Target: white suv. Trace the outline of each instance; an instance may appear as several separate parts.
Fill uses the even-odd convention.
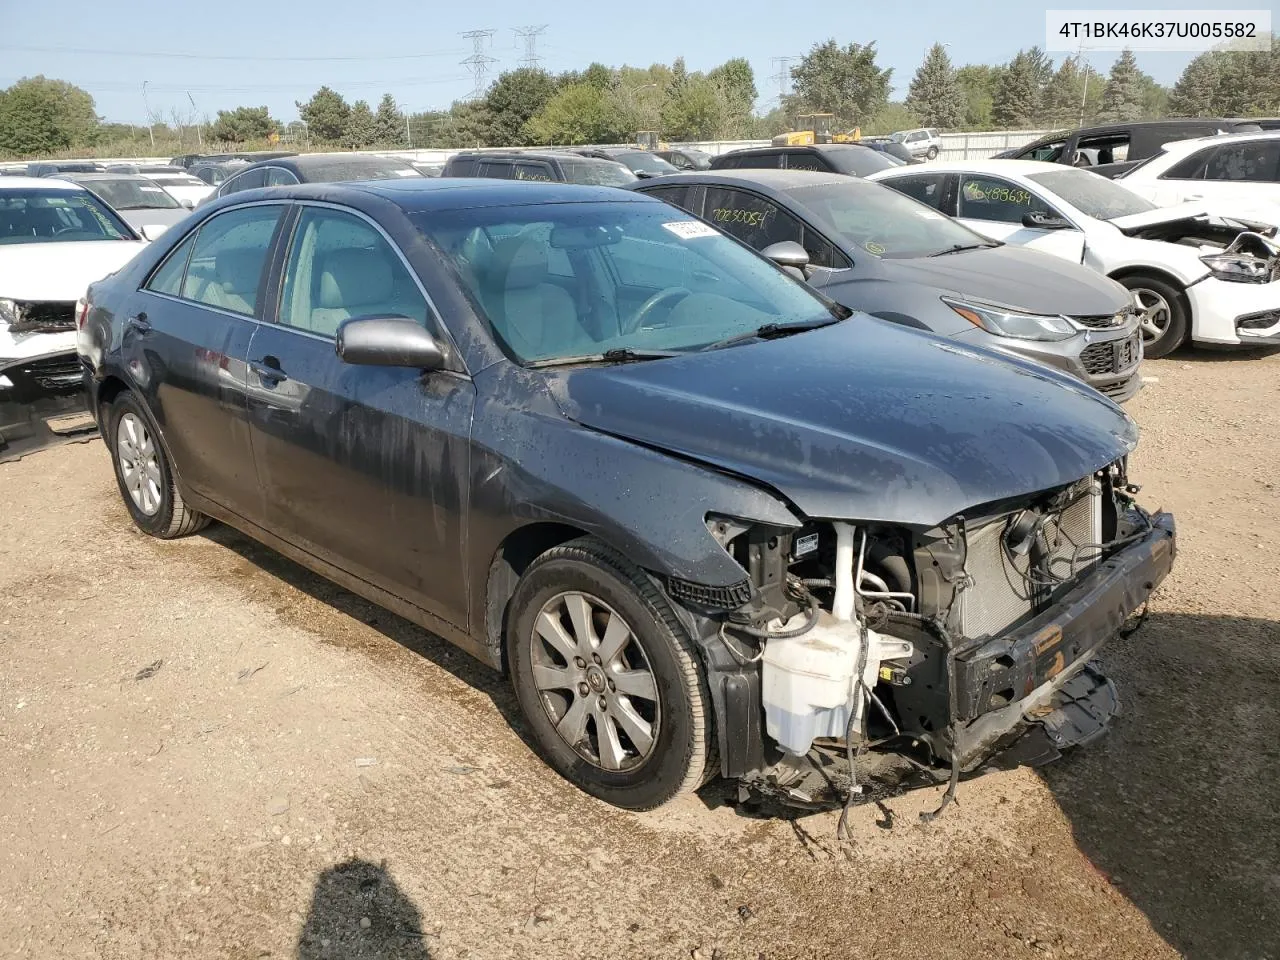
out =
[[[1118,182],[1161,206],[1200,201],[1229,205],[1230,212],[1240,215],[1274,214],[1274,209],[1263,211],[1264,206],[1280,203],[1280,132],[1265,132],[1222,135],[1167,143],[1157,155],[1121,175]]]
[[[936,159],[942,147],[940,131],[935,128],[922,128],[896,132],[891,135],[892,139],[902,144],[916,157],[921,157],[931,160]]]

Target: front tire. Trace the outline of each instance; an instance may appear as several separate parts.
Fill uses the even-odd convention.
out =
[[[209,518],[186,505],[176,485],[172,469],[153,420],[138,400],[131,393],[123,392],[113,400],[108,410],[107,439],[121,495],[136,526],[144,532],[160,539],[171,539],[194,533],[208,524]]]
[[[541,755],[556,771],[585,792],[630,811],[652,809],[699,787],[714,764],[710,701],[695,647],[664,597],[641,571],[595,539],[582,538],[554,548],[536,559],[524,573],[513,596],[506,642],[514,689]]]
[[[1155,359],[1164,357],[1176,350],[1187,339],[1190,309],[1184,291],[1164,278],[1150,274],[1137,273],[1120,277],[1118,281],[1129,290],[1140,313],[1140,329],[1142,334],[1145,358]]]

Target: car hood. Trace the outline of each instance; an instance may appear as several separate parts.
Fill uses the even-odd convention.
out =
[[[1092,270],[1037,251],[1011,245],[1005,245],[938,256],[908,259],[882,259],[877,265],[879,278],[897,282],[927,285],[956,296],[1035,314],[1082,316],[1099,316],[1116,313],[1129,306],[1132,298],[1118,284]]]
[[[144,226],[152,225],[169,227],[183,220],[190,215],[191,211],[185,208],[148,208],[117,210],[118,214],[136,230],[140,230]]]
[[[33,301],[73,301],[82,297],[90,284],[117,270],[146,246],[145,241],[102,240],[95,241],[0,244],[0,297]]]
[[[875,521],[928,528],[973,507],[1048,490],[1085,477],[1130,451],[1137,442],[1137,426],[1112,402],[1070,378],[1036,366],[859,314],[840,324],[776,340],[665,359],[618,365],[543,370],[554,398],[568,417],[589,427],[746,477],[775,489],[809,517]]]

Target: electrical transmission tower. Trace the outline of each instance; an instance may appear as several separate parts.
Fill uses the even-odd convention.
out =
[[[537,39],[547,28],[547,24],[535,26],[528,26],[521,28],[513,28],[513,33],[524,42],[525,56],[519,61],[521,66],[531,68],[537,68],[543,58],[537,54]]]
[[[486,79],[488,72],[489,65],[496,62],[496,58],[486,55],[484,49],[487,40],[491,45],[491,38],[496,31],[492,29],[467,31],[460,35],[473,41],[473,54],[461,61],[462,65],[466,66],[471,70],[474,80],[474,85],[469,99],[479,99],[484,96],[487,85]]]
[[[789,65],[792,61],[802,58],[795,56],[772,57],[772,62],[778,69],[769,79],[778,81],[778,98],[780,105],[787,95],[789,82],[791,77]]]

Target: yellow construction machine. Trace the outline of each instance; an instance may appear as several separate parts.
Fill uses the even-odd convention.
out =
[[[806,145],[832,143],[853,143],[861,139],[860,128],[855,128],[846,132],[833,132],[834,115],[829,113],[818,113],[798,116],[795,130],[773,137],[772,143],[776,146]]]

